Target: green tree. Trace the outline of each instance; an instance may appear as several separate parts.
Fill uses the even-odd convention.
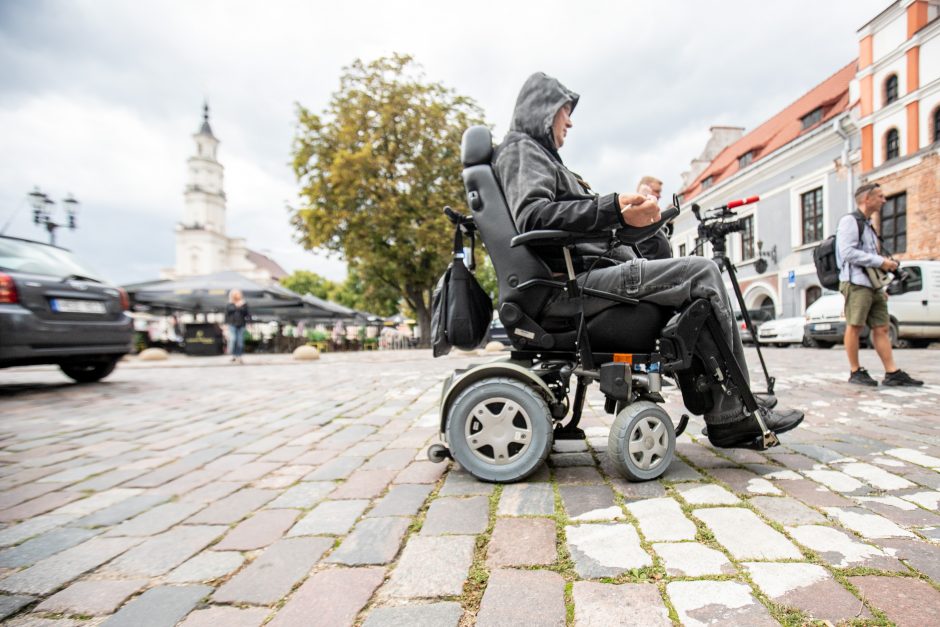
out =
[[[332,281],[312,271],[299,270],[280,280],[281,284],[300,295],[309,294],[355,309],[385,316],[394,315],[398,310],[400,297],[398,292],[381,284],[370,286],[364,284],[355,267],[351,266],[344,282],[340,283]]]
[[[365,292],[390,289],[400,296],[416,316],[426,344],[430,335],[430,303],[433,286],[448,262],[453,229],[441,212],[444,205],[461,206],[464,197],[459,152],[461,134],[468,126],[482,123],[483,113],[476,103],[435,82],[427,82],[413,58],[397,54],[366,63],[358,59],[343,71],[338,92],[334,93],[326,110],[320,115],[298,105],[298,125],[293,148],[293,167],[299,183],[303,205],[293,209],[291,219],[300,242],[307,248],[323,247],[340,253],[357,271]]]
[[[310,271],[298,270],[288,276],[281,279],[280,281],[282,285],[300,295],[309,294],[323,299],[332,300],[334,295],[339,289],[338,284],[325,278],[320,275]]]

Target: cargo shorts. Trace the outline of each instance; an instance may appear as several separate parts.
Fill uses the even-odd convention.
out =
[[[866,325],[870,328],[888,325],[890,321],[887,305],[887,297],[883,291],[842,281],[839,289],[845,300],[844,308],[846,324],[854,326],[861,326]]]

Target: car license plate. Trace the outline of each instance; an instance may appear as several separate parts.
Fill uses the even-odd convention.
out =
[[[830,323],[820,323],[815,325],[814,330],[817,331],[824,331],[831,330],[832,327]]]
[[[104,314],[107,310],[105,305],[102,301],[84,300],[56,299],[50,301],[52,311],[60,313]]]

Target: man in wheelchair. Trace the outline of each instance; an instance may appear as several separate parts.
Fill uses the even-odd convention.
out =
[[[579,96],[554,79],[538,72],[527,79],[518,96],[509,133],[493,154],[491,135],[485,127],[468,128],[463,140],[464,180],[474,221],[493,262],[499,282],[499,315],[514,344],[511,361],[458,371],[444,387],[441,430],[453,456],[472,474],[487,481],[514,481],[531,473],[549,453],[552,439],[576,435],[587,384],[597,380],[607,399],[606,411],[617,414],[609,439],[608,454],[621,472],[635,481],[660,477],[673,457],[676,433],[670,418],[659,406],[661,374],[676,378],[689,412],[704,415],[709,440],[718,447],[766,448],[778,444],[776,435],[797,427],[804,417],[800,411],[779,411],[772,395],[757,397],[751,392],[743,349],[719,268],[712,260],[696,256],[659,260],[639,259],[630,246],[655,233],[679,209],[660,210],[654,197],[635,194],[595,194],[580,177],[566,168],[558,152],[564,143]],[[573,374],[578,384],[572,408],[567,400],[568,382]],[[572,417],[567,426],[554,428],[544,414],[559,422],[572,409]],[[430,454],[433,459],[449,452],[441,446]]]

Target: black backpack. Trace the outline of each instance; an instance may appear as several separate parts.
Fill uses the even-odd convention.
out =
[[[813,250],[813,258],[816,269],[817,277],[822,287],[836,292],[839,288],[839,278],[840,268],[838,264],[836,255],[837,251],[836,234],[828,237]],[[865,219],[857,212],[853,212],[852,216],[856,219],[858,225],[859,241],[861,239],[865,224]]]
[[[493,310],[492,301],[476,280],[471,271],[475,267],[473,251],[475,246],[474,225],[472,219],[461,216],[449,208],[444,210],[455,225],[453,260],[439,280],[432,296],[431,338],[434,358],[447,354],[453,345],[466,351],[477,348],[485,338],[492,320]],[[471,249],[469,269],[464,261],[463,238],[464,232],[471,238]]]

